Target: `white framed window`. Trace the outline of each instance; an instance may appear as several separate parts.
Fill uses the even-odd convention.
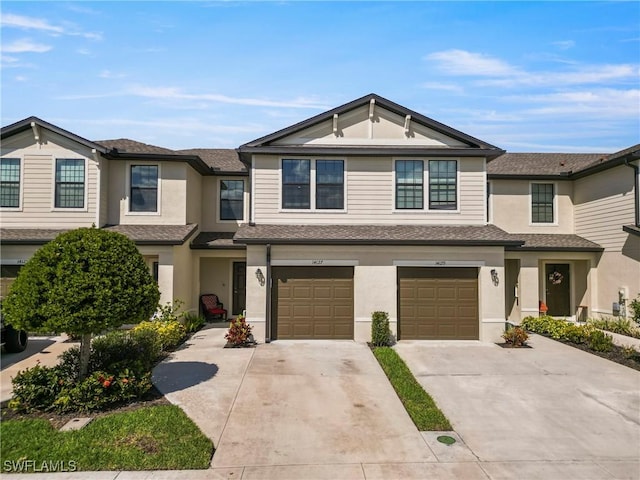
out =
[[[346,211],[346,202],[345,159],[333,159],[281,158],[281,210],[340,211]]]
[[[218,221],[231,221],[235,222],[244,220],[244,180],[219,180],[219,198]]]
[[[135,215],[156,215],[160,214],[161,187],[161,169],[159,164],[143,163],[138,163],[132,162],[127,164],[127,184],[128,196],[127,213]]]
[[[395,165],[395,208],[398,210],[422,210],[424,207],[424,162],[421,160],[396,160]]]
[[[532,224],[543,224],[550,225],[557,224],[557,216],[556,183],[542,183],[530,182],[530,219]]]
[[[87,161],[83,158],[55,158],[53,167],[54,171],[54,185],[53,210],[74,210],[87,211]]]
[[[399,212],[408,210],[438,213],[457,213],[459,205],[459,177],[458,160],[424,159],[394,159],[394,211]]]
[[[23,185],[22,176],[22,163],[20,158],[6,158],[4,157],[0,159],[0,209],[10,211],[17,211],[21,210],[22,189]]]
[[[458,206],[458,164],[457,160],[429,160],[428,176],[429,178],[429,210],[457,210]]]

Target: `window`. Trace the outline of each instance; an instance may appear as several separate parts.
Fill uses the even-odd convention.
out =
[[[424,203],[424,165],[422,160],[398,160],[395,165],[396,171],[396,209],[423,209]]]
[[[340,160],[316,160],[316,209],[344,209],[344,161]]]
[[[532,223],[554,223],[554,184],[543,184],[533,183],[531,186],[531,205]]]
[[[282,159],[282,209],[310,209],[310,160],[300,159]]]
[[[56,159],[55,184],[55,195],[54,204],[55,208],[84,208],[85,194],[85,163],[84,159]]]
[[[429,160],[429,209],[434,210],[455,210],[457,207],[457,160]]]
[[[131,165],[130,188],[130,212],[157,212],[158,190],[158,165]]]
[[[154,261],[152,264],[152,276],[156,283],[158,283],[159,275],[159,261]]]
[[[488,182],[486,184],[486,219],[488,223],[491,222],[492,218],[491,203],[491,197],[492,193],[491,184],[492,183]]]
[[[0,158],[0,207],[15,208],[19,208],[20,204],[20,159],[16,158]]]
[[[244,204],[243,200],[244,190],[244,180],[220,180],[220,220],[244,220]]]

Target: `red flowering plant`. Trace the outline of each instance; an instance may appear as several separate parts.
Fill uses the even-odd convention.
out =
[[[224,335],[227,340],[229,345],[237,347],[242,346],[254,345],[255,342],[251,333],[253,327],[247,323],[245,317],[240,315],[231,322],[228,332]]]

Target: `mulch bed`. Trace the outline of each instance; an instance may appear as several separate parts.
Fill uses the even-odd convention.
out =
[[[94,419],[117,413],[121,413],[138,410],[139,408],[162,405],[168,405],[171,403],[154,387],[144,397],[136,402],[119,407],[97,412],[81,412],[60,414],[53,412],[45,412],[19,413],[7,407],[3,408],[0,413],[0,421],[11,420],[36,419],[43,419],[48,420],[55,429],[59,429],[73,418],[84,417],[90,417]]]

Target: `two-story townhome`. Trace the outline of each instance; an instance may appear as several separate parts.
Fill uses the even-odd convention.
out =
[[[625,315],[629,300],[635,298],[640,290],[640,231],[638,227],[638,160],[640,156],[640,144],[614,154],[532,154],[506,153],[488,164],[488,221],[526,241],[521,247],[508,247],[505,252],[506,316],[516,322],[528,315],[537,314],[540,302],[544,302],[550,315],[581,320],[595,316]]]
[[[598,315],[626,314],[625,303],[640,294],[640,232],[638,192],[640,145],[614,154],[513,154],[372,94],[231,150],[198,149],[175,151],[127,140],[89,141],[33,117],[2,129],[2,277],[61,229],[93,225],[122,232],[135,240],[159,283],[164,301],[181,298],[189,309],[197,309],[199,294],[216,293],[232,315],[245,311],[258,340],[334,338],[369,341],[372,311],[389,312],[393,334],[399,339],[459,339],[498,341],[508,319],[516,323],[545,304],[552,315],[576,319]]]
[[[231,241],[234,232],[248,215],[248,171],[233,150],[175,151],[126,139],[98,141],[90,141],[37,118],[31,117],[2,129],[1,188],[0,202],[2,255],[2,274],[4,291],[16,275],[19,267],[29,259],[38,247],[62,232],[73,228],[94,226],[123,233],[134,241],[147,261],[151,273],[159,283],[162,304],[179,298],[190,309],[197,308],[199,291],[216,292],[226,304],[230,314],[243,312],[244,307],[245,250]]]

